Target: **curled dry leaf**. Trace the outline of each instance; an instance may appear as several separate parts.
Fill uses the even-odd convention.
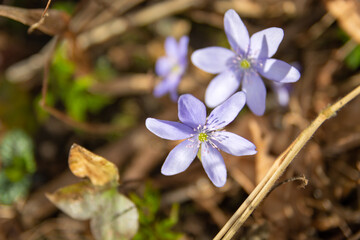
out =
[[[38,23],[41,18],[42,20],[43,9],[27,9],[15,7],[0,5],[0,16],[6,17],[22,23],[26,25],[31,26],[34,24]],[[61,11],[55,10],[48,10],[47,15],[43,20],[36,28],[45,33],[51,35],[58,35],[65,31],[68,25],[70,18],[66,13]]]
[[[116,188],[105,190],[100,187],[96,187],[87,180],[60,189],[52,194],[46,194],[47,198],[60,209],[71,217],[78,220],[86,220],[90,219],[91,230],[96,240],[125,240],[132,239],[138,230],[139,224],[139,216],[136,208],[133,202],[121,194],[117,193]]]
[[[47,193],[46,196],[50,201],[60,209],[71,217],[75,219],[82,220],[89,220],[98,209],[99,204],[102,203],[98,199],[100,198],[99,191],[88,181],[83,181],[78,183],[64,187],[58,190],[51,194]]]
[[[325,0],[325,4],[329,12],[338,20],[339,24],[343,30],[347,32],[356,42],[360,44],[360,4],[358,0]]]
[[[91,230],[96,240],[127,240],[132,239],[138,230],[139,224],[139,217],[138,212],[133,202],[131,201],[123,195],[109,191],[109,192],[102,194],[102,198],[103,204],[100,205],[100,207],[90,222]]]
[[[69,167],[72,172],[75,176],[83,178],[84,177],[88,177],[92,183],[94,185],[98,186],[102,186],[112,182],[117,182],[119,179],[119,175],[117,167],[111,162],[102,157],[95,154],[80,146],[74,143],[71,148],[68,161],[69,161]]]

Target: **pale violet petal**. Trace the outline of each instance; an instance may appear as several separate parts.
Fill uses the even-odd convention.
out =
[[[229,68],[228,63],[235,55],[235,53],[228,49],[220,47],[208,47],[201,49],[197,50],[192,54],[191,59],[193,64],[204,71],[215,74],[218,73],[225,71]]]
[[[201,161],[205,171],[210,179],[213,183],[214,185],[218,187],[222,187],[226,182],[227,176],[227,172],[225,164],[223,159],[219,151],[208,143],[204,142],[206,143],[201,144]]]
[[[237,13],[232,9],[230,9],[225,13],[224,20],[224,27],[228,40],[230,44],[233,49],[237,54],[242,55],[246,54],[248,52],[249,42],[249,34],[246,27]]]
[[[206,108],[204,104],[199,100],[190,94],[183,94],[185,95],[181,95],[178,101],[178,116],[180,121],[186,125],[193,128],[197,128],[200,125],[204,125],[206,120]]]
[[[178,45],[176,39],[173,37],[167,37],[165,41],[165,47],[166,55],[173,58],[178,58]]]
[[[283,38],[284,34],[283,30],[280,28],[273,27],[258,32],[252,35],[250,41],[250,56],[255,59],[260,58],[260,59],[269,58],[273,56],[276,52]]]
[[[210,114],[207,120],[207,124],[208,128],[214,130],[219,129],[224,127],[233,121],[239,113],[245,104],[246,100],[246,96],[244,92],[238,92],[234,94],[228,99],[220,105],[215,108]]]
[[[253,72],[251,74],[244,76],[242,85],[242,89],[246,94],[246,103],[247,105],[253,113],[259,116],[263,115],[265,111],[266,89],[262,79],[260,77],[257,73]]]
[[[145,124],[149,131],[150,131],[159,137],[164,139],[173,140],[179,140],[183,139],[188,138],[193,134],[194,134],[194,130],[187,126],[181,123],[177,122],[162,120],[160,120],[152,118],[147,118]]]
[[[159,76],[163,77],[169,74],[171,70],[172,66],[172,63],[168,57],[161,57],[156,61],[155,70],[156,74]]]
[[[176,146],[168,155],[161,169],[161,173],[165,175],[174,175],[179,173],[182,172],[188,168],[188,167],[196,157],[198,151],[198,147],[192,142],[187,139]]]
[[[279,89],[277,93],[277,99],[280,105],[284,107],[286,107],[288,105],[290,98],[289,92],[285,89],[281,88],[283,89]]]
[[[277,98],[278,102],[281,106],[285,107],[288,105],[290,98],[290,93],[292,89],[292,83],[282,83],[273,81],[272,87]]]
[[[280,60],[274,59],[270,58],[272,59],[267,59],[264,63],[263,67],[258,69],[259,73],[263,76],[271,80],[284,83],[291,82],[297,82],[300,77],[300,73],[296,68],[285,62]]]
[[[189,37],[188,36],[184,36],[180,38],[178,46],[179,48],[178,53],[179,51],[179,58],[185,58],[186,60],[187,56],[188,50]]]
[[[221,73],[212,80],[206,90],[205,97],[205,102],[207,106],[212,108],[217,106],[223,102],[233,94],[239,88],[242,74],[237,75],[236,76],[234,72],[229,70]]]
[[[170,92],[172,96],[175,93],[174,97],[176,95],[177,95],[177,88],[179,84],[181,79],[180,76],[176,75],[171,75],[166,77],[154,88],[154,92],[153,93],[155,97],[160,97],[164,95],[169,92]],[[174,100],[172,97],[172,100],[176,102],[177,101],[177,97]]]
[[[230,132],[224,131],[220,131],[215,133],[216,134],[215,138],[216,140],[214,141],[218,148],[223,151],[229,154],[236,156],[251,155],[256,154],[256,146],[252,143],[246,139],[236,134]]]
[[[168,92],[170,92],[170,97],[173,102],[177,102],[179,97],[177,91],[176,87],[175,89],[172,89]]]
[[[161,81],[155,86],[153,93],[154,96],[156,97],[160,97],[164,95],[168,92],[169,92],[169,85],[166,79],[165,79]]]

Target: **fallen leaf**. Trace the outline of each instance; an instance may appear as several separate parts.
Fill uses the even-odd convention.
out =
[[[46,196],[50,201],[60,209],[71,217],[75,219],[81,220],[85,220],[90,219],[93,215],[98,209],[99,204],[101,203],[100,198],[100,191],[95,188],[89,181],[83,181],[78,183],[64,187],[58,190],[51,194],[47,193]]]
[[[95,154],[80,146],[74,143],[71,148],[68,161],[69,161],[69,167],[75,176],[83,178],[84,177],[88,177],[92,183],[97,186],[101,186],[105,185],[109,183],[115,182],[117,183],[119,179],[119,175],[117,167],[111,162],[100,156]]]
[[[103,195],[104,204],[101,205],[96,214],[91,220],[90,224],[93,235],[97,240],[125,240],[132,239],[138,230],[139,225],[138,222],[138,213],[134,203],[124,196],[116,192],[109,191]]]

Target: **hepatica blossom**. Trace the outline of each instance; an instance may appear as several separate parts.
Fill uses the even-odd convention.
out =
[[[280,60],[271,58],[276,52],[284,34],[282,29],[274,27],[263,30],[254,34],[250,38],[247,29],[237,13],[232,9],[225,12],[224,23],[224,29],[233,51],[220,47],[210,47],[198,50],[193,53],[191,59],[194,65],[207,72],[219,75],[214,78],[210,83],[206,91],[205,98],[206,104],[210,107],[215,107],[224,101],[234,93],[242,84],[242,89],[246,94],[246,103],[253,113],[257,115],[262,115],[265,110],[266,88],[259,74],[270,80],[283,83],[288,82],[296,82],[300,77],[300,73],[296,68]]]
[[[221,130],[226,126],[233,121],[245,104],[245,94],[239,91],[213,110],[207,118],[206,115],[206,107],[201,101],[189,94],[181,95],[178,101],[178,115],[180,122],[167,121],[150,118],[146,119],[146,127],[154,134],[162,138],[170,140],[178,140],[185,139],[172,150],[168,155],[161,169],[162,174],[167,175],[173,175],[182,172],[188,168],[199,152],[202,164],[208,176],[215,186],[220,187],[224,185],[226,181],[227,173],[224,161],[219,150],[237,156],[256,154],[255,145],[243,138],[233,133]]]
[[[272,84],[272,88],[276,96],[277,100],[278,103],[283,107],[284,107],[288,106],[290,98],[290,92],[292,91],[292,87],[291,83],[282,83],[274,82],[274,84]]]
[[[166,56],[161,57],[157,60],[155,68],[156,74],[163,78],[161,82],[156,86],[153,93],[156,97],[160,97],[166,94],[166,93],[170,93],[171,98],[174,102],[178,99],[177,88],[184,73],[186,69],[187,65],[187,59],[188,45],[189,39],[187,36],[183,36],[179,41],[179,43],[172,37],[168,37],[165,41],[165,46]]]

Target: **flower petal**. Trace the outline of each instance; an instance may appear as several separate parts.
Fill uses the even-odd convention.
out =
[[[145,124],[149,131],[150,131],[159,137],[162,138],[170,140],[178,140],[188,138],[194,133],[193,129],[181,123],[177,122],[162,120],[160,120],[152,118],[147,118]]]
[[[179,48],[178,50],[179,54],[179,58],[185,58],[186,60],[187,56],[188,50],[189,37],[187,36],[183,36],[179,41],[178,48]]]
[[[274,81],[272,85],[274,92],[277,98],[278,102],[281,106],[285,107],[288,105],[290,98],[290,93],[292,89],[291,83],[284,83],[276,82]]]
[[[179,54],[178,49],[178,45],[176,39],[173,37],[167,37],[165,41],[165,47],[166,55],[173,58],[177,59]]]
[[[199,68],[207,72],[215,74],[218,73],[225,71],[229,68],[227,64],[230,59],[235,56],[235,53],[228,49],[220,47],[208,47],[198,50],[197,50],[192,54],[191,59],[193,64]]]
[[[210,114],[207,120],[207,125],[210,129],[214,130],[219,129],[224,127],[233,121],[239,113],[245,104],[246,100],[246,96],[244,92],[237,92],[224,102],[220,105],[215,108]]]
[[[156,74],[159,76],[163,77],[169,74],[171,70],[172,66],[172,64],[168,57],[161,57],[156,61],[155,70]]]
[[[177,88],[173,89],[172,89],[169,91],[171,100],[174,102],[178,102],[177,101],[179,97],[177,92]]]
[[[271,80],[284,83],[289,82],[296,82],[300,77],[300,72],[294,67],[287,63],[280,60],[274,59],[267,59],[264,63],[263,67],[258,69],[261,75]]]
[[[213,79],[210,83],[206,90],[205,97],[205,102],[208,107],[215,107],[222,103],[223,102],[233,94],[239,87],[241,79],[242,73],[240,71],[238,76],[232,71],[225,71],[220,74]]]
[[[266,89],[262,79],[260,77],[257,73],[253,72],[251,74],[244,77],[243,80],[242,90],[246,93],[246,97],[247,105],[253,113],[259,116],[263,115],[265,111]]]
[[[206,120],[206,108],[204,104],[199,100],[190,94],[183,94],[185,95],[181,95],[178,101],[178,116],[180,121],[186,125],[192,128],[196,128],[200,125],[204,125]]]
[[[219,151],[218,150],[207,143],[203,143],[202,145],[201,143],[201,158],[202,164],[208,176],[215,186],[220,187],[221,187],[226,183],[227,173],[226,167],[223,159]]]
[[[230,132],[224,131],[219,131],[221,132],[216,132],[217,136],[216,137],[215,145],[216,145],[223,151],[229,154],[236,156],[251,155],[256,154],[256,146],[252,143],[246,139],[236,134]]]
[[[284,34],[283,30],[280,28],[273,27],[258,32],[252,35],[250,41],[250,56],[255,59],[260,58],[268,58],[273,56],[276,52],[283,38]]]
[[[230,44],[233,49],[237,54],[242,55],[246,54],[248,52],[249,42],[249,34],[246,27],[237,13],[232,9],[230,9],[225,13],[224,20],[224,27],[228,40]]]
[[[172,175],[177,174],[186,170],[191,163],[193,161],[197,154],[198,150],[197,146],[194,145],[194,143],[189,141],[190,140],[185,140],[176,146],[168,155],[161,169],[161,173],[165,175]]]
[[[175,103],[177,100],[177,88],[180,82],[180,77],[176,75],[170,75],[162,80],[155,88],[153,93],[155,97],[160,97],[164,95],[169,92],[171,93],[172,99]]]
[[[156,97],[160,97],[166,94],[169,90],[168,84],[167,84],[166,80],[163,80],[156,85],[154,89],[153,94]]]

